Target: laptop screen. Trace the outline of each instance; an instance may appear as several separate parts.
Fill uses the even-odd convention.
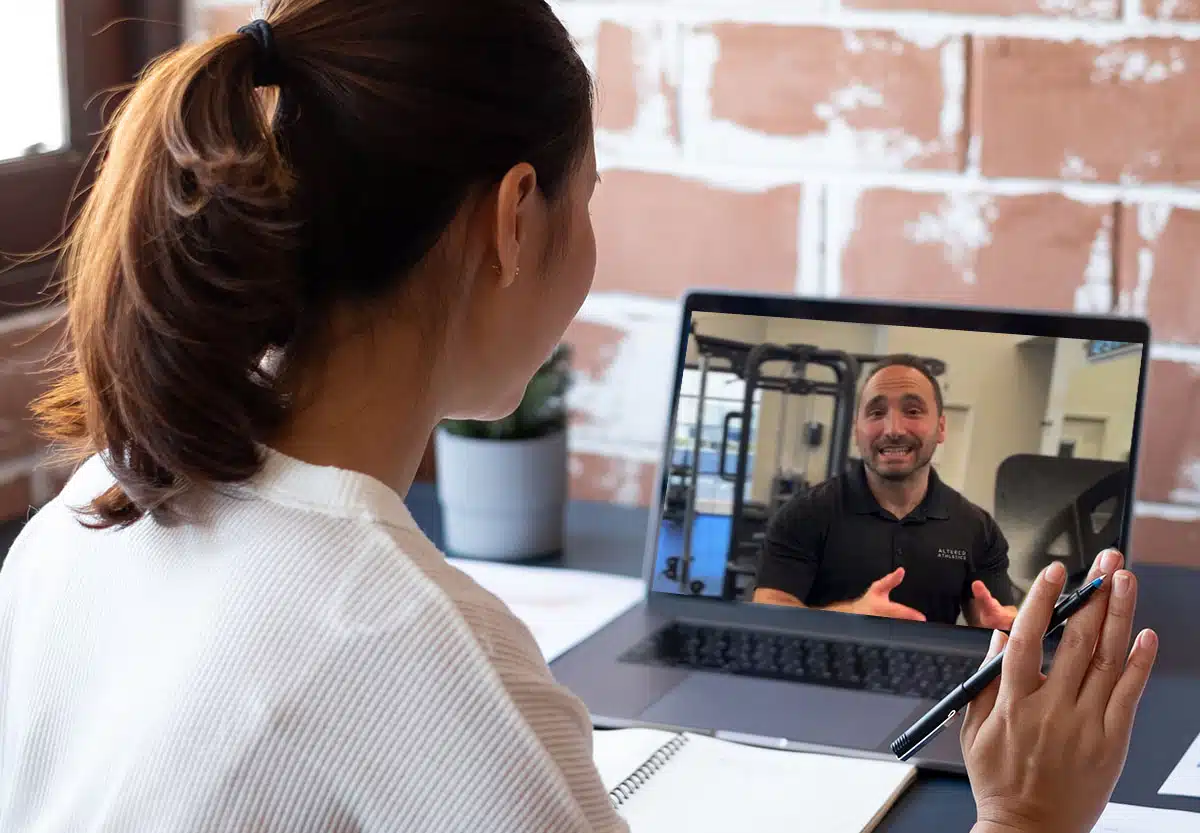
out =
[[[669,457],[662,479],[651,591],[737,602],[790,605],[959,626],[1006,629],[1037,574],[1054,559],[1067,566],[1069,590],[1081,583],[1098,551],[1127,543],[1144,349],[1140,342],[1048,335],[1045,320],[1027,333],[958,329],[689,310],[686,353],[672,410]]]

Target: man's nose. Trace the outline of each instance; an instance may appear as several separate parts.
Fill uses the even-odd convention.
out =
[[[884,423],[884,430],[887,435],[898,435],[903,433],[902,421],[899,415],[894,412],[890,412],[885,416]]]

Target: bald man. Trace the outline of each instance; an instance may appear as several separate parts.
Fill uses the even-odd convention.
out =
[[[971,626],[1009,631],[1016,613],[1008,570],[1008,544],[993,517],[942,481],[930,462],[945,437],[945,415],[941,387],[920,358],[899,353],[876,362],[864,384],[855,418],[855,441],[862,460],[851,470],[789,500],[770,521],[760,559],[753,601],[955,625],[961,613]]]

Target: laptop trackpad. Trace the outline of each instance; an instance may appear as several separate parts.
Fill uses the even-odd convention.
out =
[[[922,701],[916,698],[712,673],[697,672],[691,675],[638,717],[644,721],[700,730],[720,730],[771,737],[782,737],[796,742],[872,750],[884,745],[904,728],[900,725]]]

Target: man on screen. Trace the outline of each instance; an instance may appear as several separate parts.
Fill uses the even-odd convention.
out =
[[[955,624],[961,612],[972,626],[1009,630],[1016,614],[1008,572],[1007,542],[992,516],[943,482],[930,464],[937,447],[945,438],[944,404],[939,383],[919,358],[903,354],[886,357],[874,366],[865,382],[855,419],[855,441],[862,459],[847,474],[836,476],[787,502],[769,522],[758,570],[754,602],[801,606],[888,617]]]

